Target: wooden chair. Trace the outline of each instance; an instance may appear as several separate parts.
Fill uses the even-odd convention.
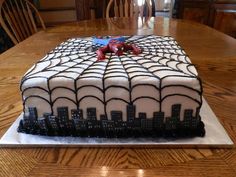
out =
[[[114,17],[137,17],[140,15],[141,17],[145,16],[150,17],[152,16],[152,11],[151,0],[115,0],[110,0],[107,6],[106,13],[106,18],[109,18],[110,16],[110,12],[114,11]],[[138,1],[141,2],[142,2],[142,4],[138,4]]]
[[[31,3],[27,0],[5,0],[1,2],[0,3],[0,23],[4,29],[15,45],[17,44],[38,31],[36,20],[38,20],[38,22],[44,30],[46,29],[45,25],[38,11],[32,3]]]

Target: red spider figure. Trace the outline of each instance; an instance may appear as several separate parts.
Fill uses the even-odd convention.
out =
[[[97,58],[98,61],[101,61],[106,59],[105,54],[108,53],[115,53],[115,55],[119,56],[123,55],[123,52],[127,52],[127,51],[131,50],[134,55],[137,55],[141,53],[142,52],[140,48],[133,44],[126,44],[126,43],[115,40],[111,40],[106,46],[99,48],[96,52],[98,57]]]

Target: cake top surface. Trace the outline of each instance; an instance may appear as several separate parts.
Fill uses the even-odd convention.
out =
[[[118,81],[120,85],[128,80],[132,81],[131,85],[146,83],[152,84],[153,82],[158,88],[164,79],[166,84],[170,83],[174,85],[179,84],[189,86],[189,80],[198,80],[198,74],[194,66],[184,51],[172,37],[166,36],[158,36],[151,35],[147,36],[127,36],[126,41],[129,44],[134,44],[142,49],[142,53],[138,55],[134,55],[130,52],[127,52],[120,56],[117,56],[113,53],[106,53],[106,60],[101,61],[97,61],[97,57],[96,50],[101,46],[92,44],[92,38],[73,38],[66,41],[57,46],[55,49],[50,52],[27,71],[22,80],[21,87],[21,91],[32,85],[37,85],[40,80],[44,79],[52,81],[53,80],[59,80],[66,83],[69,79],[77,82],[77,84],[83,84],[83,82],[90,83],[98,82],[96,86],[101,87],[103,86],[98,84],[101,81],[108,80],[115,83]],[[193,83],[191,87],[194,89],[201,90],[198,84]],[[41,86],[48,90],[48,86],[43,84]],[[186,85],[186,80],[188,80],[188,85]]]

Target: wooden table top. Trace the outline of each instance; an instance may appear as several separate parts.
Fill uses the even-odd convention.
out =
[[[184,49],[196,66],[203,82],[204,96],[215,113],[222,123],[234,142],[236,141],[236,40],[222,33],[203,25],[188,21],[178,20],[170,20],[166,18],[151,18],[146,23],[142,23],[142,20],[128,19],[119,19],[84,21],[63,25],[42,31],[32,36],[11,49],[0,55],[0,137],[4,134],[17,117],[22,112],[22,105],[19,87],[20,80],[23,75],[36,61],[40,59],[48,52],[61,42],[71,37],[98,35],[121,35],[144,34],[169,35],[173,36]],[[0,176],[84,176],[128,176],[151,177],[155,176],[208,177],[236,177],[236,149],[168,149],[146,148],[0,148]]]

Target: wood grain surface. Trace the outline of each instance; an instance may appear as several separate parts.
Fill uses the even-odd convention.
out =
[[[22,42],[6,52],[0,55],[0,136],[2,136],[22,111],[22,105],[19,87],[19,83],[22,76],[33,64],[61,42],[71,37],[98,35],[121,35],[144,34],[169,35],[173,36],[184,49],[196,66],[203,82],[204,96],[234,142],[236,141],[236,40],[222,33],[203,25],[188,21],[180,20],[171,20],[163,18],[151,18],[144,22],[140,19],[122,18],[124,19],[105,19],[67,24],[39,32]],[[55,176],[59,177],[63,176],[104,176],[151,177],[155,176],[182,177],[236,177],[236,149],[185,149],[181,148],[177,149],[137,148],[0,148],[0,176],[46,176],[51,177]]]

